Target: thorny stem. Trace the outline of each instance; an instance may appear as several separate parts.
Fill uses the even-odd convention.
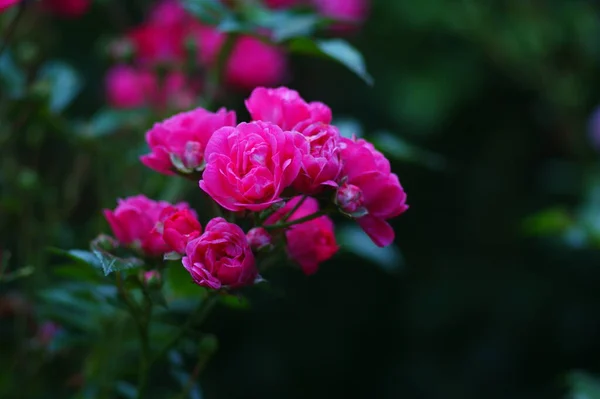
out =
[[[283,229],[315,219],[328,213],[325,209],[317,212],[295,220],[289,222],[277,223],[271,225],[263,226],[266,230],[274,230]]]
[[[283,217],[281,221],[283,222],[287,222],[288,219],[298,210],[308,197],[307,195],[303,195],[301,198],[291,210]]]

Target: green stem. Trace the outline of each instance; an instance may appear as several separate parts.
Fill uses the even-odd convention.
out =
[[[328,213],[326,210],[322,210],[315,213],[306,216],[289,222],[277,223],[272,225],[262,226],[267,230],[274,230],[283,229],[312,220],[324,215]]]
[[[140,334],[141,345],[142,351],[140,361],[138,379],[138,399],[142,399],[144,397],[147,386],[147,381],[150,364],[150,359],[151,351],[149,339],[149,330],[152,311],[152,299],[145,286],[139,281],[144,297],[144,304],[142,312]]]
[[[207,75],[206,90],[205,101],[206,99],[205,107],[209,109],[213,107],[217,96],[219,87],[222,83],[227,61],[237,41],[238,37],[238,33],[229,33],[226,38],[220,50],[215,63]]]
[[[193,369],[183,390],[175,399],[183,399],[187,398],[194,386],[194,384],[201,374],[214,352],[214,349],[205,353],[200,354],[197,362]]]
[[[193,323],[200,324],[205,320],[216,303],[218,299],[218,295],[217,292],[211,292],[207,298],[203,300],[178,331],[150,362],[150,366],[165,356],[185,335]]]
[[[308,197],[307,195],[303,195],[301,198],[291,210],[282,218],[281,222],[287,222],[290,217],[298,210]]]
[[[143,399],[147,384],[147,377],[149,366],[149,358],[150,352],[148,330],[149,321],[151,313],[151,303],[145,295],[143,308],[140,308],[131,298],[125,289],[123,283],[122,273],[118,272],[116,275],[116,280],[118,292],[125,303],[137,327],[141,345],[141,352],[138,375],[138,386],[137,399]]]

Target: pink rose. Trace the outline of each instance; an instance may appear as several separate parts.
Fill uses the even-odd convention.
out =
[[[2,12],[9,8],[10,7],[16,5],[21,1],[19,0],[0,0],[0,12]]]
[[[278,84],[282,81],[287,68],[287,64],[285,55],[282,50],[272,45],[267,44],[253,37],[248,36],[244,36],[238,39],[228,60],[225,74],[227,83],[245,89],[252,89],[258,86],[270,86]]]
[[[200,187],[224,208],[233,211],[249,210],[260,211],[279,201],[282,191],[294,181],[300,169],[302,156],[308,151],[307,139],[298,132],[286,131],[271,123],[258,121],[247,123],[241,123],[236,127],[224,127],[216,131],[210,139],[206,147],[205,154],[207,165],[200,182]]]
[[[169,72],[161,82],[156,75],[153,78],[152,92],[150,93],[152,105],[159,109],[169,108],[180,109],[186,109],[192,106],[195,100],[198,89],[197,82],[189,82],[185,75],[180,72]]]
[[[189,205],[184,202],[172,205],[164,201],[154,201],[142,195],[139,195],[118,200],[118,205],[114,211],[105,209],[104,214],[115,236],[121,244],[128,245],[139,245],[146,255],[157,256],[169,252],[170,249],[162,238],[162,234],[158,232],[155,226],[161,223],[161,216],[166,209],[173,208],[176,210],[189,209]]]
[[[308,153],[304,154],[301,165],[301,170],[293,184],[294,188],[301,193],[306,194],[317,194],[326,186],[337,187],[336,181],[341,171],[342,166],[340,149],[338,145],[341,137],[338,130],[334,126],[318,122],[305,121],[298,124],[294,129],[300,132],[307,138],[310,149]]]
[[[91,0],[43,0],[43,4],[49,9],[53,12],[59,15],[67,17],[77,17],[83,15],[89,8],[91,4]]]
[[[161,0],[151,8],[147,21],[151,24],[157,26],[166,26],[171,27],[189,23],[193,20],[190,16],[177,0]]]
[[[171,159],[177,159],[186,169],[195,170],[202,167],[205,159],[205,150],[210,138],[216,130],[224,126],[234,126],[236,122],[236,116],[234,111],[228,111],[223,108],[214,113],[201,108],[177,114],[160,123],[156,123],[146,134],[146,140],[152,152],[141,157],[141,162],[148,167],[163,174],[172,175],[175,167]]]
[[[204,233],[199,237],[189,242],[186,249],[186,255],[182,259],[182,264],[188,271],[196,284],[213,289],[218,289],[224,286],[233,288],[248,285],[253,283],[258,274],[255,264],[255,260],[252,252],[243,230],[238,226],[228,222],[222,218],[214,218],[208,222]]]
[[[184,39],[186,31],[185,26],[170,26],[145,24],[137,27],[128,33],[128,37],[131,41],[138,61],[142,63],[152,65],[177,62],[182,61],[185,55]]]
[[[196,23],[190,28],[192,37],[195,38],[198,49],[198,62],[205,65],[211,65],[216,61],[218,54],[225,39],[225,35],[212,26],[208,26]]]
[[[253,120],[258,120],[271,122],[279,126],[284,130],[291,130],[299,123],[308,120],[315,122],[322,122],[328,124],[331,122],[331,110],[325,104],[318,102],[306,103],[302,98],[297,91],[282,87],[271,89],[262,87],[258,87],[252,91],[250,96],[245,102],[247,108]]]
[[[325,215],[309,221],[289,227],[285,232],[287,244],[287,250],[290,257],[299,264],[306,275],[311,275],[317,271],[319,264],[331,258],[339,249],[335,238],[334,229],[334,225],[331,219]],[[316,199],[310,197],[305,199],[301,205],[287,220],[288,222],[296,220],[315,213],[319,211],[319,206]],[[273,224],[280,220],[283,216],[288,214],[298,203],[302,197],[298,196],[293,198],[282,208],[278,210],[275,214],[268,218],[265,224]]]
[[[196,215],[187,209],[183,209],[171,214],[171,215],[164,219],[163,226],[163,232],[162,236],[166,244],[171,247],[172,250],[179,253],[185,253],[185,249],[188,242],[198,237],[202,232],[202,228],[200,223],[197,219]]]
[[[344,164],[342,176],[347,178],[347,183],[360,188],[368,214],[357,219],[360,226],[366,232],[376,245],[383,247],[392,243],[395,235],[393,229],[385,220],[398,216],[407,210],[406,199],[406,194],[401,186],[397,175],[391,172],[390,164],[383,154],[376,150],[372,144],[362,139],[352,139],[342,138],[340,145],[342,149],[342,159]]]
[[[116,108],[126,109],[139,107],[145,104],[148,96],[154,84],[152,74],[144,71],[140,71],[132,67],[124,65],[117,65],[109,70],[106,76],[106,92],[110,105]]]
[[[341,21],[338,23],[333,25],[332,29],[339,32],[351,31],[358,24],[364,21],[365,18],[368,11],[368,0],[312,0],[315,7],[318,13],[325,17]]]

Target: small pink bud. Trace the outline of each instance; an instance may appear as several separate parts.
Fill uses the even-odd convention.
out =
[[[339,187],[336,193],[335,202],[343,212],[355,217],[363,216],[368,212],[364,206],[364,198],[362,190],[358,187],[354,185],[346,183]]]
[[[202,144],[198,142],[194,141],[188,141],[185,145],[183,157],[183,161],[185,166],[189,169],[194,169],[198,168],[201,164],[203,160],[202,153]]]
[[[256,251],[265,248],[271,244],[271,237],[265,228],[260,227],[256,227],[258,228],[253,228],[249,230],[246,236],[251,248]]]
[[[156,270],[150,270],[152,271],[148,271],[144,272],[143,277],[144,284],[149,287],[160,287],[162,280],[160,273]]]

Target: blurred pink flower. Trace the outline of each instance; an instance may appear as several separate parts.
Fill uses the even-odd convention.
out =
[[[131,42],[133,46],[137,61],[141,63],[150,65],[165,64],[169,64],[183,61],[185,53],[184,40],[186,29],[183,25],[179,26],[158,25],[146,23],[138,26],[131,30],[127,36]]]
[[[277,47],[263,42],[253,37],[245,36],[238,39],[229,58],[226,69],[226,80],[229,84],[244,89],[252,89],[258,86],[271,86],[280,84],[284,77],[287,67],[287,63],[285,53]]]
[[[177,109],[175,110],[189,109],[194,103],[199,90],[199,86],[198,82],[191,82],[182,72],[174,71],[167,74],[162,81],[154,74],[152,88],[150,95],[151,102],[154,107],[160,109]]]
[[[195,39],[198,50],[198,62],[202,64],[210,66],[215,62],[222,45],[225,39],[225,35],[214,27],[205,25],[198,23],[194,23],[190,29],[190,36]]]
[[[190,23],[193,19],[191,17],[177,0],[162,0],[153,5],[153,6],[150,10],[147,21],[154,26],[162,26],[173,27]]]
[[[339,23],[332,25],[332,29],[340,33],[353,30],[356,26],[364,21],[368,12],[369,4],[369,0],[312,0],[317,12],[326,17],[339,21]]]
[[[66,17],[77,17],[85,14],[91,5],[91,0],[43,0],[42,4],[54,13]]]
[[[111,68],[106,76],[106,92],[109,104],[114,107],[123,109],[140,107],[146,103],[154,85],[154,78],[151,73],[125,65],[118,65]]]

